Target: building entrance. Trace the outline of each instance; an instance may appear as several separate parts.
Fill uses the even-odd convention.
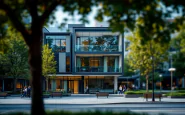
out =
[[[78,94],[79,93],[78,86],[79,83],[78,80],[68,80],[68,91],[74,94]]]

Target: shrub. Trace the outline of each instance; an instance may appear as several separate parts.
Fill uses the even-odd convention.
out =
[[[172,95],[171,95],[171,91],[170,93],[167,93],[166,96],[180,96],[185,96],[185,93],[173,92]]]
[[[139,90],[135,91],[126,91],[125,94],[141,94],[146,93],[146,90]],[[153,91],[149,90],[150,93]]]

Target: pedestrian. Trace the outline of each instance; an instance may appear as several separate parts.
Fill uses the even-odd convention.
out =
[[[123,94],[126,90],[126,86],[124,84],[123,89]]]
[[[89,89],[87,85],[86,88],[86,92],[84,93],[88,94],[89,93]]]
[[[27,88],[28,87],[24,86],[22,97],[26,97],[27,93]]]
[[[27,91],[27,96],[30,97],[31,93],[31,86],[28,86]]]
[[[120,84],[119,89],[119,94],[122,94],[122,86]]]

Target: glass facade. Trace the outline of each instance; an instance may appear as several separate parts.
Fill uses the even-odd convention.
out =
[[[54,36],[49,35],[51,36],[46,36],[46,44],[48,44],[50,49],[51,47],[53,51],[54,52],[66,52],[66,37],[68,36],[56,36],[52,35]]]
[[[76,72],[120,72],[121,69],[119,67],[119,56],[109,56],[93,57],[83,57],[77,56],[76,67]]]
[[[102,36],[77,36],[76,41],[75,51],[92,52],[97,52],[101,51],[108,52],[118,52],[121,47],[121,45],[120,47],[118,43],[119,41],[119,36],[117,35],[111,35],[107,36],[106,35]]]
[[[107,91],[105,92],[113,93],[114,86],[113,81],[114,81],[114,77],[112,76],[84,76],[84,87],[85,89],[87,85],[89,89],[89,93],[96,93],[96,91],[100,91],[102,92]],[[78,93],[82,93],[82,91],[80,91],[81,84],[80,84],[82,80],[82,77],[80,76],[62,76],[57,78],[55,84],[56,82],[56,90],[60,91],[61,90],[62,90],[76,94]],[[83,90],[82,88],[81,90]]]
[[[110,76],[85,76],[85,81],[83,82],[85,82],[84,86],[88,86],[89,88],[89,93],[96,93],[96,91],[105,92],[113,93],[114,86],[113,81],[114,81],[114,77]]]

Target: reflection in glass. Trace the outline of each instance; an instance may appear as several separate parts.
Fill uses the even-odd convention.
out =
[[[54,52],[66,52],[66,36],[46,36],[46,43],[50,46],[48,47],[53,49],[51,50]]]
[[[119,58],[118,56],[114,56],[110,57],[111,56],[93,57],[81,57],[77,56],[76,65],[77,65],[76,68],[76,72],[119,72]]]
[[[91,37],[78,36],[76,42],[76,51],[91,51],[95,52],[100,51],[108,51],[106,52],[118,51],[118,43],[119,37],[117,36],[113,36],[109,35],[109,36],[104,35],[102,36],[89,36]]]

